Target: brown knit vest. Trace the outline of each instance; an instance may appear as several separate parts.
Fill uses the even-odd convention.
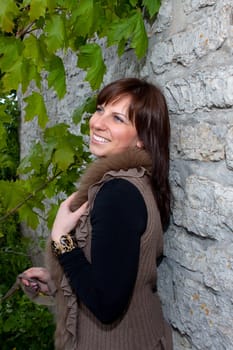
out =
[[[136,282],[129,304],[122,317],[111,325],[103,325],[80,301],[78,306],[76,302],[76,298],[72,293],[68,283],[59,265],[48,251],[48,260],[52,277],[56,281],[58,290],[57,300],[58,310],[58,322],[55,338],[56,350],[132,350],[172,350],[170,330],[163,317],[158,294],[153,292],[153,288],[156,284],[157,277],[156,258],[162,253],[163,245],[163,237],[159,212],[151,189],[150,180],[147,169],[150,165],[149,159],[144,151],[136,151],[119,156],[113,157],[109,159],[99,160],[89,168],[85,175],[80,189],[77,194],[77,198],[74,204],[74,209],[78,207],[88,198],[89,210],[91,210],[96,195],[103,184],[113,178],[117,177],[126,179],[135,185],[143,196],[147,208],[148,216],[147,228],[141,238],[139,264]],[[88,213],[77,229],[76,237],[88,260],[90,261],[91,239],[91,226]]]

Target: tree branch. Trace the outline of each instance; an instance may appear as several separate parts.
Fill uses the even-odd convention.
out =
[[[32,31],[31,27],[32,29],[32,27],[35,23],[35,21],[34,21],[30,23],[24,28],[23,28],[20,30],[16,32],[16,37],[17,39],[22,37],[23,38],[25,34],[26,34]]]

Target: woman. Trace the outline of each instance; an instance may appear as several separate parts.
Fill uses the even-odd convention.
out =
[[[37,278],[40,282],[42,292],[55,295],[56,302],[57,324],[55,339],[56,349],[69,350],[73,349],[84,350],[172,350],[171,331],[163,317],[160,302],[156,288],[156,280],[157,276],[156,261],[163,253],[163,236],[162,229],[168,223],[170,210],[170,192],[168,179],[169,167],[169,148],[170,126],[166,101],[160,90],[155,86],[145,81],[134,78],[124,78],[107,85],[98,95],[96,111],[90,119],[90,152],[98,158],[87,169],[81,181],[79,189],[62,203],[58,211],[52,230],[47,251],[47,268],[32,268],[24,272],[22,279],[23,284],[30,287],[30,278]]]

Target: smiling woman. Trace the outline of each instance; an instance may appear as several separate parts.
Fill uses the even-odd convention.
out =
[[[90,120],[90,149],[91,153],[97,156],[105,156],[122,152],[129,147],[140,147],[142,143],[140,141],[138,137],[136,128],[133,122],[129,120],[128,111],[131,99],[129,95],[121,96],[116,100],[103,105],[98,106],[96,111]]]
[[[64,201],[59,208],[48,243],[47,256],[47,267],[41,275],[41,268],[33,267],[23,273],[22,282],[28,285],[28,278],[36,278],[48,284],[48,294],[50,285],[55,285],[55,301],[57,309],[57,326],[55,336],[55,345],[57,350],[71,349],[86,350],[94,349],[99,350],[172,350],[171,331],[163,315],[156,287],[157,279],[156,260],[163,255],[163,228],[168,222],[170,211],[170,189],[168,180],[169,164],[169,149],[170,127],[167,106],[164,96],[157,87],[145,81],[134,78],[127,78],[113,82],[101,90],[97,99],[97,108],[90,121],[90,151],[98,157],[87,169],[81,180],[79,189]]]

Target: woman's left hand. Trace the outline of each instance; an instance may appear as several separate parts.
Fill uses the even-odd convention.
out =
[[[52,240],[59,242],[61,236],[67,234],[73,230],[77,224],[78,221],[85,211],[87,206],[88,201],[84,203],[81,207],[74,211],[71,211],[70,207],[75,195],[77,195],[78,194],[74,193],[72,195],[68,197],[65,201],[62,202],[58,210],[55,220],[53,224],[51,235]]]

